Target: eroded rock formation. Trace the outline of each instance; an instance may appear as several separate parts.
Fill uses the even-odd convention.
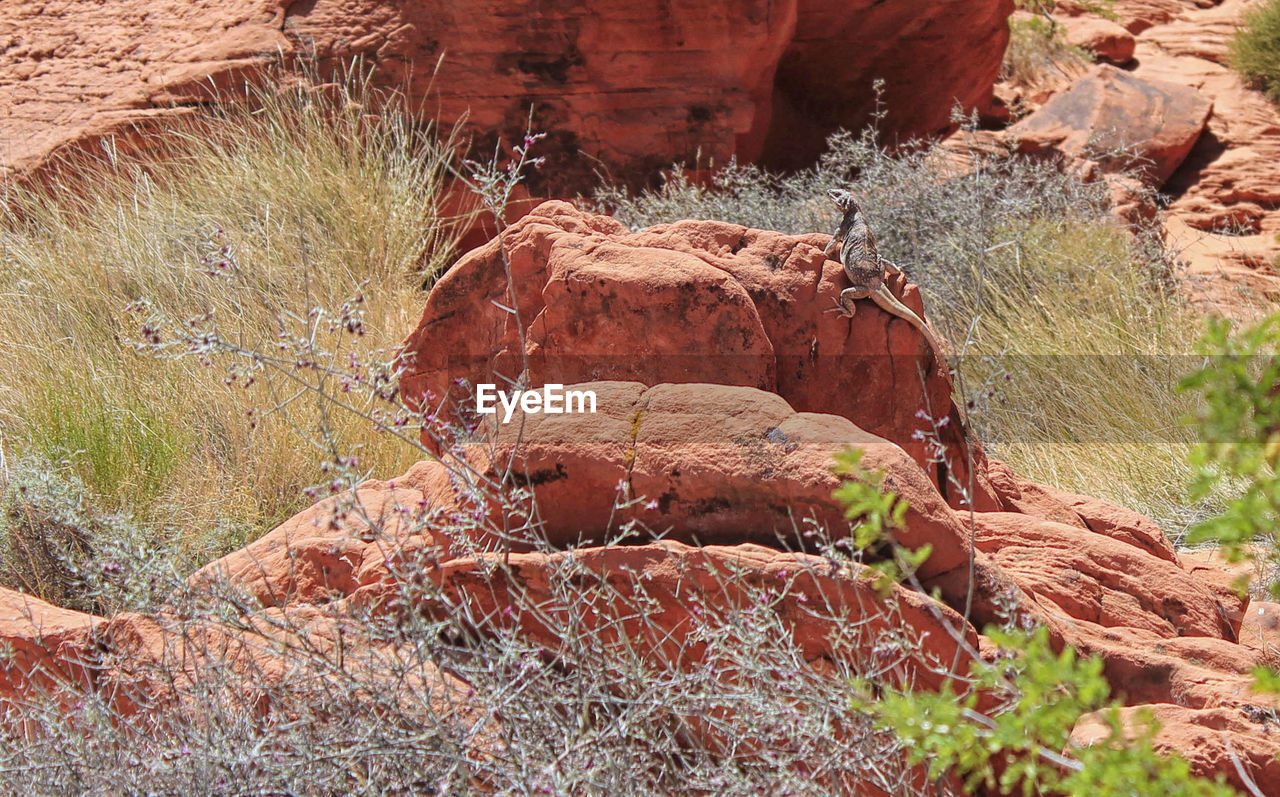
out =
[[[289,672],[290,639],[313,638],[312,647],[355,655],[342,629],[354,620],[387,631],[388,656],[395,656],[395,628],[409,617],[443,618],[476,640],[515,635],[562,668],[566,629],[589,634],[601,666],[639,657],[662,672],[712,667],[725,653],[694,633],[708,617],[755,611],[791,636],[807,667],[839,677],[866,671],[897,684],[932,689],[991,647],[978,631],[1011,616],[1048,628],[1052,641],[1098,657],[1129,722],[1148,707],[1164,722],[1156,746],[1186,754],[1195,772],[1240,781],[1228,750],[1264,789],[1275,788],[1274,700],[1252,692],[1252,670],[1275,657],[1274,607],[1238,598],[1230,575],[1208,558],[1182,560],[1153,522],[1124,509],[1027,481],[983,455],[954,411],[951,387],[913,327],[867,303],[852,319],[822,312],[842,286],[838,265],[821,258],[824,236],[789,236],[718,223],[689,221],[631,233],[615,221],[552,201],[460,261],[430,294],[419,329],[406,341],[412,369],[402,382],[410,401],[430,404],[441,423],[472,426],[466,434],[429,436],[442,457],[320,503],[190,578],[191,588],[237,596],[238,622],[175,616],[93,618],[3,592],[0,637],[22,653],[4,666],[0,698],[14,699],[59,682],[99,691],[122,711],[143,711],[180,686],[147,678],[149,661],[192,674],[212,649],[270,680]],[[943,604],[901,584],[877,589],[867,567],[832,555],[852,530],[833,492],[832,456],[852,446],[909,507],[896,540],[933,549],[918,575]],[[516,413],[506,425],[441,401],[471,384],[520,374],[529,388],[553,381],[597,394],[596,414]],[[471,710],[457,677],[433,670],[422,674],[447,711]],[[691,716],[681,730],[711,750],[729,743],[715,725]],[[918,439],[930,408],[944,408],[947,434],[932,451]],[[1074,731],[1077,743],[1095,743],[1106,728],[1085,716]],[[893,290],[921,311],[914,287],[897,283]],[[255,706],[265,713],[280,694],[267,690]]]
[[[1083,76],[1066,69],[1050,70],[1043,84],[1030,90],[999,83],[996,93],[1003,103],[1030,115],[1006,131],[975,138],[980,147],[1003,137],[1025,149],[1055,148],[1089,175],[1090,152],[1118,142],[1154,161],[1155,167],[1144,170],[1144,180],[1170,198],[1164,226],[1169,249],[1189,267],[1186,281],[1191,297],[1217,313],[1247,318],[1255,307],[1268,308],[1280,295],[1280,279],[1274,267],[1280,254],[1280,135],[1280,110],[1227,65],[1228,45],[1249,5],[1248,0],[1117,0],[1101,10],[1095,5],[1059,0],[1055,14],[1067,40],[1092,52],[1098,61],[1120,63],[1123,73],[1105,65]],[[1155,207],[1137,208],[1135,187],[1108,175],[1122,217],[1153,216]],[[1123,110],[1107,112],[1106,104],[1121,101]]]
[[[39,1],[10,0],[0,21],[0,173],[29,174],[65,148],[91,147],[106,134],[141,143],[127,132],[135,125],[151,125],[208,100],[210,86],[226,86],[277,63],[317,62],[321,76],[359,56],[380,85],[404,92],[423,113],[449,126],[464,117],[481,151],[490,152],[495,136],[519,142],[533,108],[533,127],[550,135],[542,146],[555,192],[591,189],[602,167],[625,181],[643,181],[677,160],[725,162],[730,155],[795,164],[817,156],[826,134],[840,127],[861,128],[875,108],[872,81],[885,80],[884,100],[897,109],[884,128],[890,138],[930,134],[949,126],[952,106],[985,107],[1000,63],[1012,0],[950,0],[934,4],[859,2],[738,0],[727,5],[688,0],[672,3],[545,3],[532,7],[497,0],[481,3],[387,3],[368,0],[236,0],[230,3],[204,3],[74,0],[53,8]]]

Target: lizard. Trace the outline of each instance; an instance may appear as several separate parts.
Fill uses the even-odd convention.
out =
[[[836,246],[840,246],[839,259],[853,287],[844,289],[835,301],[836,306],[824,312],[839,312],[847,318],[854,317],[856,310],[855,302],[860,299],[870,298],[882,309],[912,324],[925,337],[940,364],[942,355],[949,350],[940,335],[925,321],[896,297],[885,284],[885,278],[902,272],[896,265],[880,256],[877,250],[874,237],[867,225],[861,209],[849,191],[837,188],[828,190],[828,196],[843,216],[831,240],[822,253],[829,258]]]
[[[843,290],[835,301],[836,306],[824,312],[839,312],[847,318],[854,318],[857,300],[871,298],[881,309],[910,323],[923,335],[932,349],[935,364],[942,376],[950,382],[949,369],[944,356],[951,352],[950,348],[928,322],[905,305],[893,294],[885,283],[885,277],[902,273],[897,266],[879,255],[874,238],[852,193],[844,189],[834,188],[827,191],[828,196],[841,213],[841,219],[831,240],[822,252],[828,259],[836,247],[840,246],[839,259],[852,286]],[[963,406],[953,401],[952,405],[959,421],[959,439],[972,468],[972,457],[968,440],[968,422]],[[947,478],[940,475],[940,488]]]

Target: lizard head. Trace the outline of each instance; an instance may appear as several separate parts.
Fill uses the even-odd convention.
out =
[[[837,188],[832,188],[827,191],[828,196],[842,214],[846,214],[853,210],[860,209],[854,198],[852,193],[845,189]]]

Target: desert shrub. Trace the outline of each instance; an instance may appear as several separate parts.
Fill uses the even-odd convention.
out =
[[[636,620],[656,616],[671,598],[637,572],[614,571],[608,577],[541,542],[534,547],[551,556],[535,590],[520,559],[486,553],[460,533],[457,554],[487,561],[473,581],[473,596],[505,595],[509,611],[497,612],[441,586],[433,551],[388,554],[388,599],[361,603],[322,603],[293,612],[263,607],[232,584],[213,582],[172,594],[158,622],[168,636],[169,656],[157,660],[123,650],[95,663],[99,673],[123,670],[128,676],[119,690],[64,683],[21,704],[23,723],[0,722],[0,788],[35,794],[109,791],[124,777],[151,793],[587,793],[648,794],[690,790],[721,794],[827,794],[867,783],[892,794],[942,794],[906,764],[904,750],[891,732],[876,727],[853,699],[864,683],[880,681],[921,645],[891,603],[855,610],[808,592],[805,612],[813,621],[830,623],[829,642],[841,655],[812,659],[777,608],[796,599],[791,583],[859,566],[834,546],[787,576],[766,581],[726,563],[713,581],[680,586],[681,605],[694,607],[678,636]],[[440,517],[417,506],[403,508],[409,536],[472,522]],[[521,515],[526,495],[479,485],[475,497]],[[333,509],[345,524],[363,520],[377,538],[387,530],[355,502]],[[139,710],[122,716],[111,701],[122,698]],[[500,536],[509,532],[496,522],[474,530]],[[866,629],[877,621],[896,631],[874,635]],[[505,623],[518,616],[523,633]]]
[[[245,347],[278,345],[282,335],[311,333],[289,325],[316,304],[335,306],[356,295],[368,313],[358,351],[387,358],[420,311],[424,286],[450,255],[452,229],[441,211],[450,146],[406,114],[395,97],[380,95],[355,76],[314,89],[245,89],[148,137],[140,152],[125,153],[108,141],[100,153],[63,162],[43,184],[7,186],[0,210],[0,289],[7,301],[0,343],[0,436],[10,455],[66,463],[102,513],[123,513],[162,537],[178,526],[199,537],[233,528],[267,528],[302,507],[318,461],[328,456],[324,438],[361,443],[360,456],[369,468],[393,474],[413,460],[403,447],[383,439],[367,440],[351,416],[328,417],[312,395],[297,395],[282,384],[232,387],[212,378],[199,359],[160,361],[140,357],[122,322],[124,306],[143,298],[180,320],[211,318]]]
[[[155,609],[166,599],[179,580],[209,558],[213,550],[242,536],[224,531],[199,536],[175,527],[160,529],[139,524],[125,513],[107,513],[96,507],[93,496],[68,463],[58,464],[30,455],[11,464],[0,477],[0,584],[67,608],[101,614],[118,611]]]
[[[1254,86],[1264,91],[1272,101],[1280,102],[1280,3],[1275,0],[1268,0],[1248,10],[1242,17],[1240,26],[1230,42],[1228,56],[1230,65]]]
[[[1162,248],[1156,223],[1131,232],[1111,217],[1106,189],[1048,163],[1005,154],[961,156],[939,146],[924,145],[890,154],[872,136],[841,133],[830,139],[829,150],[815,167],[785,176],[731,163],[705,184],[695,183],[676,170],[659,190],[632,195],[615,188],[602,189],[594,200],[633,228],[689,218],[708,218],[793,233],[834,230],[837,218],[824,193],[829,186],[848,186],[858,197],[883,255],[898,264],[924,292],[929,318],[959,349],[959,386],[972,405],[969,416],[990,452],[1030,478],[1106,498],[1153,516],[1175,539],[1191,523],[1216,511],[1231,488],[1205,495],[1199,504],[1187,506],[1184,487],[1192,475],[1185,458],[1196,434],[1180,420],[1195,407],[1195,399],[1174,390],[1196,346],[1196,325],[1178,294],[1176,266]]]

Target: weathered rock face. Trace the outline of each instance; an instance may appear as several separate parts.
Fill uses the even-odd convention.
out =
[[[1118,0],[1107,6],[1107,11],[1115,16],[1116,22],[1131,33],[1136,35],[1155,25],[1161,24],[1213,3],[1213,0],[1205,0],[1201,2],[1194,0]],[[1087,16],[1096,12],[1097,6],[1090,3],[1083,3],[1076,0],[1059,0],[1055,5],[1057,11],[1074,17]]]
[[[491,554],[453,559],[443,564],[436,575],[442,590],[436,611],[461,607],[490,633],[513,627],[553,650],[560,642],[537,613],[524,608],[510,613],[503,609],[525,603],[539,607],[549,615],[579,613],[586,623],[597,623],[604,646],[645,650],[645,658],[669,667],[705,666],[706,645],[694,642],[687,636],[703,612],[738,612],[748,607],[757,588],[767,589],[777,601],[772,610],[783,618],[805,660],[839,660],[841,645],[850,646],[850,655],[875,655],[872,639],[896,626],[918,635],[922,645],[912,653],[906,669],[898,670],[899,683],[941,687],[951,663],[964,658],[960,643],[976,649],[978,637],[968,629],[959,641],[945,627],[965,628],[960,616],[951,610],[932,612],[925,597],[897,586],[882,595],[860,568],[832,568],[825,558],[748,544],[695,547],[672,541],[627,546],[587,547],[561,553]],[[555,585],[555,572],[587,573],[612,589],[583,590],[571,607]],[[389,580],[354,593],[352,603],[380,605],[397,587]],[[838,622],[849,616],[862,618],[853,638]],[[625,608],[648,602],[654,608],[644,612],[625,612]]]
[[[886,100],[900,109],[885,122],[889,137],[923,135],[947,126],[952,105],[982,106],[988,101],[1004,47],[1011,0],[953,0],[932,4],[835,3],[830,0],[737,0],[727,5],[688,0],[672,3],[542,3],[535,8],[491,0],[481,3],[386,3],[375,0],[238,0],[223,4],[164,2],[73,0],[54,9],[33,0],[9,0],[0,29],[0,172],[30,173],[61,148],[90,145],[103,135],[122,133],[135,123],[162,123],[165,116],[207,99],[208,83],[225,84],[279,60],[318,59],[322,75],[355,57],[364,58],[379,84],[405,91],[418,108],[448,125],[465,116],[479,146],[491,152],[494,137],[520,141],[533,106],[533,127],[550,135],[541,152],[549,157],[550,190],[589,189],[601,162],[626,179],[641,180],[676,161],[701,156],[722,164],[733,152],[750,161],[762,156],[780,161],[816,156],[825,135],[839,126],[861,126],[874,107],[872,79],[886,79]]]
[[[1139,79],[1126,72],[1104,65],[1072,84],[1070,88],[1052,97],[1044,106],[1008,130],[1006,135],[1017,143],[1020,152],[1036,152],[1051,148],[1073,159],[1094,160],[1113,170],[1136,168],[1152,186],[1161,187],[1184,160],[1202,132],[1212,110],[1212,101],[1184,85]]]
[[[230,4],[182,2],[178,0],[154,2],[70,2],[52,8],[42,2],[7,2],[0,23],[0,106],[6,110],[0,121],[0,178],[11,172],[20,176],[44,165],[51,155],[68,148],[91,146],[107,134],[125,134],[132,125],[162,124],[165,116],[190,110],[176,105],[189,104],[205,89],[207,79],[218,85],[269,62],[280,47],[291,47],[281,34],[286,11],[281,0],[247,0]]]
[[[1249,3],[1242,0],[1225,0],[1214,7],[1183,9],[1181,13],[1146,30],[1138,39],[1139,74],[1162,80],[1183,82],[1214,98],[1215,110],[1205,133],[1165,189],[1172,196],[1167,233],[1171,247],[1187,260],[1196,279],[1194,295],[1215,310],[1230,314],[1248,304],[1249,296],[1268,303],[1280,298],[1280,279],[1273,270],[1280,248],[1280,140],[1274,133],[1280,126],[1280,111],[1261,92],[1245,87],[1240,76],[1225,64],[1227,45]]]
[[[392,700],[404,694],[405,681],[371,659],[346,669],[350,679],[343,690],[322,686],[343,656],[343,643],[364,639],[367,654],[375,644],[388,648],[382,654],[395,657],[394,645],[377,640],[372,646],[359,621],[341,613],[303,603],[246,614],[228,623],[208,616],[197,618],[164,612],[151,615],[124,613],[108,618],[68,611],[10,590],[0,589],[0,640],[15,653],[0,665],[0,723],[22,715],[21,705],[39,705],[50,699],[73,718],[82,713],[84,699],[93,694],[120,717],[155,718],[162,714],[210,710],[205,691],[230,675],[237,686],[225,695],[243,714],[265,718],[272,710],[297,711],[299,705],[315,710],[314,719],[343,710],[339,702],[368,700],[368,690]],[[411,689],[436,717],[462,716],[466,722],[485,721],[467,706],[467,684],[423,662],[415,674]]]
[[[796,411],[841,415],[868,432],[892,440],[923,465],[931,460],[929,437],[937,436],[963,484],[967,465],[959,412],[951,404],[951,385],[922,335],[911,325],[869,303],[851,319],[827,311],[847,281],[840,264],[822,255],[828,235],[792,236],[717,222],[682,222],[631,233],[614,219],[584,213],[563,202],[547,202],[484,247],[464,257],[434,286],[418,328],[405,344],[407,369],[400,384],[409,401],[472,401],[454,382],[505,384],[527,365],[530,386],[607,380],[741,385],[778,394]],[[919,292],[899,276],[890,287],[908,307],[922,313]],[[995,507],[979,470],[972,494],[981,506]],[[501,308],[512,306],[503,258],[510,264],[518,317]],[[934,481],[947,491],[946,478],[935,471]]]
[[[79,665],[77,653],[85,647],[95,624],[102,622],[101,618],[58,607],[16,591],[0,588],[0,645],[6,652],[0,663],[0,717],[5,714],[5,702],[35,693],[54,689],[62,682],[83,684],[88,682],[84,671]]]
[[[1122,66],[1132,60],[1136,44],[1134,37],[1129,31],[1112,21],[1089,16],[1068,17],[1064,22],[1067,42],[1090,53],[1097,59]]]
[[[1252,793],[1239,773],[1242,768],[1262,794],[1274,794],[1280,791],[1280,737],[1275,733],[1274,722],[1266,717],[1266,711],[1254,712],[1231,708],[1195,709],[1169,704],[1120,709],[1120,718],[1126,737],[1131,740],[1141,737],[1153,721],[1159,726],[1152,743],[1158,752],[1177,752],[1189,761],[1192,774],[1211,779],[1221,774],[1231,784],[1245,793]],[[1071,740],[1074,745],[1091,746],[1110,738],[1111,728],[1100,713],[1080,718],[1073,730]],[[1233,759],[1241,761],[1238,769]]]
[[[1011,1],[942,0],[924,7],[911,3],[885,3],[874,0],[835,3],[830,0],[803,0],[799,3],[794,37],[778,64],[772,99],[772,110],[760,158],[770,167],[793,168],[810,164],[825,148],[825,137],[837,129],[860,130],[871,122],[875,106],[867,92],[874,81],[883,80],[883,103],[891,112],[881,125],[886,142],[938,133],[951,128],[950,115],[954,107],[985,109],[990,105],[992,84],[996,80],[1008,38],[1007,20],[1014,7]]]
[[[863,450],[863,465],[880,473],[909,504],[906,527],[898,538],[911,549],[930,544],[934,551],[920,572],[934,576],[963,566],[966,561],[966,532],[922,469],[898,445],[865,432],[841,416],[796,412],[775,394],[748,388],[701,384],[659,385],[648,389],[636,383],[585,383],[572,387],[595,392],[606,419],[583,423],[573,415],[518,415],[497,430],[487,459],[497,463],[518,461],[539,504],[539,534],[555,545],[604,543],[607,530],[634,521],[644,529],[664,529],[665,538],[692,543],[749,543],[796,549],[809,547],[801,533],[812,524],[838,539],[849,532],[843,506],[831,495],[840,482],[831,471],[834,455],[850,445]],[[619,485],[640,505],[618,509]]]

